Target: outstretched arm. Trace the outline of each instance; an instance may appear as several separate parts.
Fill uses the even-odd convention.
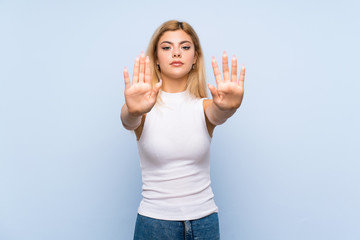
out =
[[[242,66],[241,68],[239,80],[237,80],[237,60],[235,56],[232,57],[231,66],[231,75],[229,71],[228,60],[228,55],[224,52],[222,59],[222,63],[223,77],[222,77],[217,63],[214,57],[212,60],[212,65],[215,77],[217,88],[210,84],[208,86],[213,98],[209,103],[205,109],[205,113],[208,119],[211,123],[215,125],[219,125],[225,122],[228,118],[232,116],[240,106],[243,98],[244,92],[245,66]]]
[[[131,85],[127,68],[124,69],[125,91],[125,103],[122,108],[120,117],[122,121],[124,127],[129,130],[133,130],[139,127],[141,123],[141,119],[144,114],[150,111],[156,102],[158,93],[161,86],[161,81],[152,87],[151,81],[150,64],[149,58],[144,56],[142,53],[141,56],[136,58],[134,66],[133,80]]]

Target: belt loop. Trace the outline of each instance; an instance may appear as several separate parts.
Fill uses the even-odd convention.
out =
[[[189,221],[184,221],[185,236],[185,240],[193,240],[192,227],[191,222]]]

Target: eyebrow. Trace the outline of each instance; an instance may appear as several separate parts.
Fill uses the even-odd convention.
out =
[[[181,41],[180,44],[188,43],[192,44],[193,43],[187,40],[183,41]],[[173,43],[169,41],[164,41],[160,43],[160,45],[164,43],[167,43],[172,45]]]

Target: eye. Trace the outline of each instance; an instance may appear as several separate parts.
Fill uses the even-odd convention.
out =
[[[183,46],[182,48],[185,50],[188,50],[192,47],[188,46]]]
[[[162,47],[163,50],[170,50],[170,47],[166,46]]]

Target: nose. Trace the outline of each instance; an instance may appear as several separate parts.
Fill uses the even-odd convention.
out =
[[[175,48],[174,47],[173,54],[173,58],[177,57],[181,57],[181,53],[179,49]]]

